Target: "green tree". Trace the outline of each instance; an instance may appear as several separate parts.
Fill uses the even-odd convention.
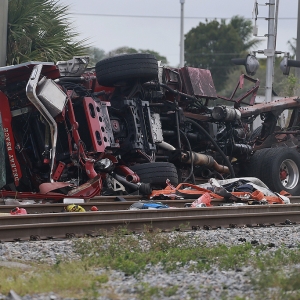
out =
[[[96,63],[106,57],[105,51],[102,49],[95,47],[89,47],[87,51],[87,53],[90,59],[89,62],[89,66],[95,66]]]
[[[86,55],[86,40],[75,41],[79,34],[73,30],[73,26],[68,19],[68,6],[59,4],[59,0],[9,0],[8,13],[8,29],[7,52],[7,65],[16,64],[32,60],[43,61],[51,61],[66,60],[76,55]]]
[[[167,58],[166,57],[161,55],[157,52],[152,50],[146,50],[140,49],[136,50],[136,49],[124,46],[125,47],[120,47],[116,49],[109,52],[109,56],[113,56],[123,54],[143,53],[147,53],[151,54],[155,56],[157,60],[161,61],[164,64],[168,64]]]
[[[290,75],[288,76],[284,75],[280,69],[280,63],[282,60],[282,56],[277,56],[279,57],[275,57],[274,70],[273,90],[274,94],[282,97],[291,96],[295,95],[295,90],[299,86],[295,82],[295,77],[294,72],[295,68],[291,68]],[[230,97],[238,82],[239,76],[245,72],[244,66],[237,66],[229,75],[224,87],[222,90],[218,91],[218,94],[226,97]],[[260,87],[258,90],[257,95],[265,96],[266,76],[266,72],[267,58],[259,58],[260,66],[253,78],[258,79],[260,83]],[[245,80],[243,89],[238,89],[236,94],[236,98],[250,89],[254,84],[250,82]],[[248,100],[242,100],[246,102]],[[250,97],[247,98],[250,100]]]
[[[209,69],[211,71],[217,91],[223,89],[229,74],[235,67],[230,60],[233,58],[246,56],[246,51],[259,43],[259,39],[250,39],[252,31],[252,22],[239,16],[234,16],[227,25],[224,19],[219,22],[216,20],[204,23],[200,22],[198,26],[190,30],[185,36],[185,53],[186,65],[199,68]]]

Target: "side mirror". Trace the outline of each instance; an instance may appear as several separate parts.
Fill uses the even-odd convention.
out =
[[[250,54],[248,54],[246,58],[235,58],[231,60],[235,65],[244,65],[246,70],[246,73],[251,76],[255,75],[256,72],[259,67],[259,62],[255,56]]]

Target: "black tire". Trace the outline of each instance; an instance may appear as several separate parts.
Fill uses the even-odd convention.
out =
[[[250,137],[250,141],[254,141],[258,136],[260,136],[262,129],[262,125],[258,127],[252,132],[252,133]]]
[[[158,78],[158,63],[154,55],[141,53],[135,54],[128,54],[116,56],[104,59],[98,62],[95,67],[97,80],[100,85],[111,87],[119,83],[130,85],[137,79],[142,83]]]
[[[154,162],[151,163],[138,164],[130,167],[133,171],[137,173],[140,178],[141,182],[146,183],[150,183],[153,188],[166,188],[166,180],[169,179],[172,185],[177,186],[178,184],[178,176],[176,168],[173,163],[163,162]]]
[[[264,157],[264,161],[261,168],[261,179],[272,191],[279,192],[283,190],[288,192],[294,196],[300,196],[300,154],[297,150],[290,148],[281,148],[270,148],[267,152]]]
[[[269,149],[270,148],[266,148],[266,149],[257,150],[252,156],[247,164],[245,164],[245,170],[244,172],[246,176],[251,177],[255,177],[261,179],[261,171],[263,167],[265,159],[265,156]]]

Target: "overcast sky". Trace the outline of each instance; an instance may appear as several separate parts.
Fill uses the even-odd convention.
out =
[[[81,33],[80,38],[88,38],[91,45],[108,52],[122,46],[132,47],[136,49],[147,49],[157,51],[162,55],[166,56],[171,66],[177,66],[179,62],[180,20],[180,0],[59,0],[64,4],[70,5],[71,18],[77,31]],[[254,0],[185,0],[184,9],[184,34],[201,22],[205,22],[206,17],[208,20],[226,18],[228,22],[232,16],[239,15],[252,20]],[[297,20],[298,0],[281,0],[279,6],[279,17],[276,49],[280,51],[290,51],[287,41],[297,37]],[[265,6],[266,0],[258,0],[259,5],[258,35],[263,36],[268,33],[268,23],[265,19],[268,15],[268,7]],[[262,42],[257,50],[267,49],[267,38],[262,37]]]

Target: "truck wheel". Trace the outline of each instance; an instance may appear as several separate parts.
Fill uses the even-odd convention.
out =
[[[111,87],[119,83],[128,85],[132,83],[137,79],[142,83],[158,78],[158,63],[154,55],[150,54],[140,53],[135,54],[128,54],[111,57],[102,60],[97,63],[95,67],[97,80],[100,85]]]
[[[261,169],[261,179],[272,191],[279,192],[284,190],[295,196],[300,194],[300,155],[298,151],[294,149],[288,148],[270,148],[264,158],[265,158]]]
[[[173,163],[163,162],[154,162],[152,163],[148,163],[138,164],[130,167],[133,171],[137,173],[140,178],[141,182],[146,183],[151,183],[153,188],[166,188],[166,180],[169,179],[172,185],[177,186],[178,184],[178,176],[176,168]]]
[[[261,133],[262,129],[262,126],[260,126],[256,128],[252,133],[250,137],[250,141],[254,141]]]
[[[254,177],[261,179],[261,169],[263,168],[264,160],[265,162],[264,158],[269,149],[270,148],[266,148],[264,149],[263,149],[255,151],[255,152],[250,159],[250,160],[245,166],[245,172],[243,172],[247,175],[245,176]]]

